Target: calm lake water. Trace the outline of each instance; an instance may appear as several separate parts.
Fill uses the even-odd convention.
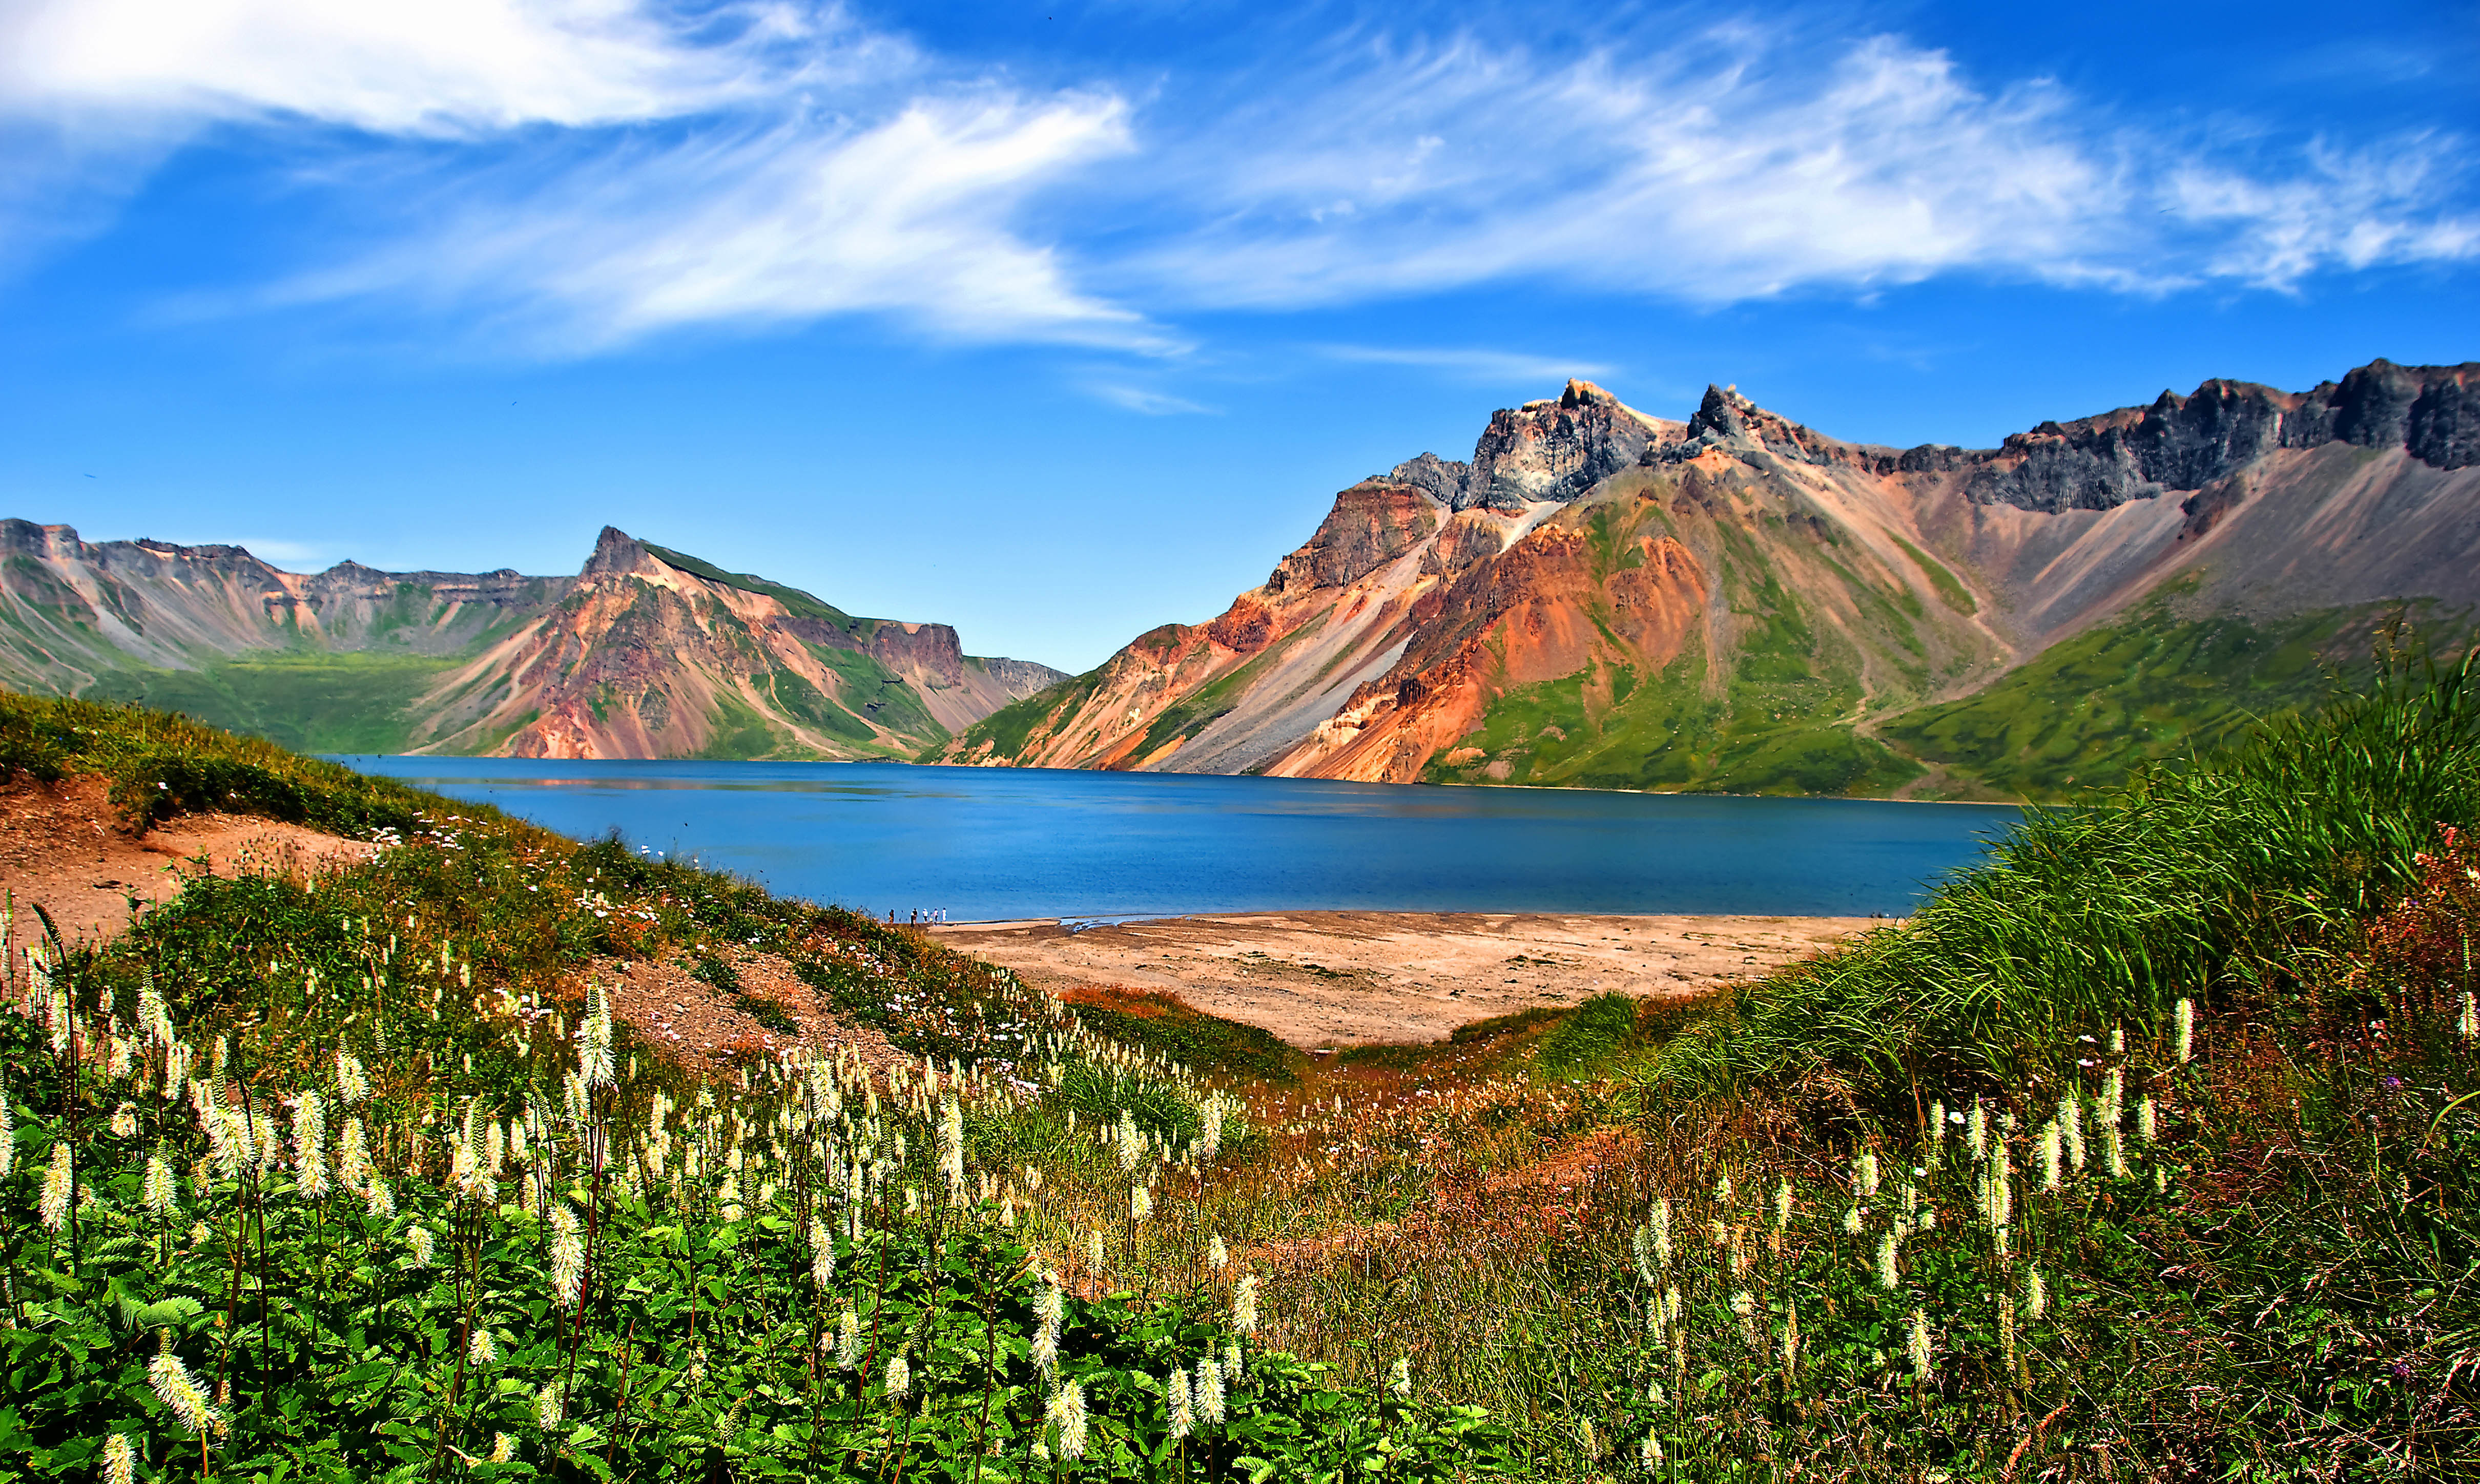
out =
[[[488,803],[574,837],[617,831],[632,843],[739,873],[780,892],[883,914],[942,908],[956,921],[1043,916],[1106,917],[1286,908],[1828,914],[1906,913],[1935,880],[1968,862],[2018,815],[2013,807],[1400,785],[1179,775],[917,767],[891,763],[585,762],[355,755],[336,760],[465,800]]]

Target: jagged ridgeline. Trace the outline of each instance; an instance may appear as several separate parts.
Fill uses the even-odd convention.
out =
[[[2072,423],[2047,422],[1990,450],[1847,444],[1784,420],[1718,386],[1686,422],[1647,416],[1589,382],[1492,417],[1468,463],[1425,454],[1343,491],[1315,535],[1210,624],[1154,628],[1092,671],[998,711],[938,751],[957,762],[1415,780],[1870,795],[2051,798],[2222,740],[2239,721],[2323,699],[2329,667],[2364,658],[2378,628],[2406,618],[2441,649],[2469,634],[2480,597],[2480,366],[2405,368],[2379,361],[2304,394],[2226,380]]]
[[[506,817],[132,708],[0,697],[0,762],[22,788],[90,773],[127,781],[177,745],[200,766],[273,787],[322,822],[357,821],[376,855],[307,879],[279,869],[198,880],[107,944],[65,944],[27,911],[0,917],[0,1476],[38,1479],[869,1479],[1450,1476],[1504,1472],[1510,1434],[1475,1410],[1336,1382],[1260,1335],[1257,1266],[1226,1244],[1210,1204],[1240,1163],[1277,1152],[1305,1169],[1316,1146],[1262,1129],[1199,1065],[1087,1029],[1069,1007],[911,931],[636,854],[615,841],[581,846]],[[843,1022],[794,1044],[749,1033],[716,1056],[691,1054],[613,1010],[630,967],[757,955],[790,962]],[[130,822],[143,828],[155,790],[139,788]]]
[[[840,758],[911,755],[1062,675],[1031,661],[966,655],[949,626],[853,617],[803,592],[606,529],[577,577],[381,572],[349,561],[313,576],[282,572],[238,547],[81,541],[73,529],[8,520],[0,536],[0,684],[34,694],[141,701],[313,752],[479,754],[545,757]]]

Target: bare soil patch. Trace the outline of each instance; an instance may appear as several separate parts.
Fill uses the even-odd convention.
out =
[[[377,847],[296,825],[245,816],[211,814],[183,816],[140,837],[129,833],[109,802],[107,781],[91,776],[46,783],[21,778],[0,788],[0,889],[12,893],[19,910],[18,936],[39,931],[27,905],[41,904],[66,941],[108,937],[127,926],[133,911],[171,900],[191,877],[209,872],[225,877],[253,871],[303,876],[370,858]]]
[[[611,986],[611,1011],[663,1056],[688,1066],[713,1071],[752,1058],[768,1058],[799,1044],[828,1053],[846,1045],[858,1048],[865,1062],[883,1071],[899,1055],[876,1028],[854,1025],[836,1013],[825,997],[799,977],[788,960],[777,955],[736,949],[724,956],[735,971],[748,999],[771,1003],[798,1024],[798,1036],[769,1030],[753,1011],[736,1004],[735,997],[694,975],[685,958],[598,963],[595,979]]]
[[[1054,919],[939,927],[928,931],[950,946],[1017,971],[1028,984],[1064,992],[1090,984],[1173,992],[1201,1011],[1267,1029],[1299,1047],[1441,1039],[1462,1024],[1536,1006],[1563,1006],[1612,990],[1641,996],[1688,994],[1760,976],[1888,921],[1862,917],[1510,914],[1320,911],[1191,916],[1070,930]]]

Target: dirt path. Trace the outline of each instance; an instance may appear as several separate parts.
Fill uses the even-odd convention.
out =
[[[13,894],[18,910],[14,940],[29,941],[41,931],[27,904],[40,904],[68,941],[111,935],[129,922],[132,898],[144,907],[171,899],[203,856],[217,874],[229,876],[250,868],[299,873],[370,857],[376,848],[302,827],[262,819],[217,814],[185,816],[141,838],[121,829],[102,780],[90,777],[47,784],[22,780],[0,788],[0,889]]]
[[[1299,1046],[1436,1039],[1468,1022],[1537,1005],[1568,1005],[1608,989],[1648,995],[1689,992],[1759,975],[1886,921],[1860,917],[1659,916],[1367,912],[1344,911],[1192,916],[1068,931],[1055,920],[951,926],[930,930],[948,945],[1016,970],[1030,984],[1057,989],[1095,984],[1172,990],[1201,1011],[1267,1029]]]

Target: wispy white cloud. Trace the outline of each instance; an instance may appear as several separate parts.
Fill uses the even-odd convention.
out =
[[[0,24],[0,120],[31,137],[89,141],[84,157],[144,161],[219,122],[281,138],[323,130],[329,142],[316,169],[297,166],[293,183],[360,228],[351,243],[250,293],[193,297],[190,308],[349,299],[415,303],[484,320],[497,336],[558,353],[590,352],[681,326],[798,322],[840,314],[889,314],[939,334],[1167,348],[1135,314],[1078,288],[1057,246],[1028,239],[1015,219],[1031,198],[1131,146],[1126,104],[1108,89],[1034,91],[944,68],[901,38],[856,24],[832,8],[765,0],[684,7],[633,0],[33,0]],[[0,208],[52,196],[77,170],[0,167]],[[23,204],[13,215],[22,243],[43,216]]]
[[[1328,358],[1351,363],[1394,365],[1434,370],[1460,379],[1487,382],[1553,382],[1574,377],[1611,376],[1617,368],[1607,364],[1485,347],[1437,347],[1324,345],[1313,348]]]
[[[1109,404],[1145,416],[1213,415],[1216,409],[1163,392],[1120,381],[1092,380],[1085,383],[1083,389],[1090,395]]]
[[[280,285],[279,296],[298,300],[408,293],[430,300],[488,306],[534,343],[564,351],[593,351],[661,331],[707,324],[764,324],[856,313],[891,313],[937,333],[968,338],[1053,340],[1155,349],[1166,343],[1134,314],[1077,289],[1057,248],[1027,243],[1009,224],[1029,196],[1128,146],[1124,105],[1108,94],[1022,95],[989,90],[914,97],[891,116],[870,120],[809,114],[719,125],[661,142],[620,138],[544,175],[533,161],[498,172],[454,176],[419,200],[391,246]]]
[[[288,115],[387,134],[465,134],[539,123],[571,127],[672,116],[779,89],[806,59],[784,45],[846,30],[835,18],[770,4],[724,5],[694,13],[669,13],[627,0],[22,0],[0,14],[0,100],[14,112],[167,118]]]
[[[537,351],[579,355],[694,326],[764,327],[865,313],[949,337],[1079,344],[1160,355],[1185,348],[1165,319],[1208,309],[1283,311],[1500,284],[1540,283],[1712,305],[1803,292],[1852,294],[1960,272],[2154,294],[2207,281],[2291,290],[2318,272],[2480,260],[2467,143],[2441,134],[2277,151],[2144,118],[2105,115],[2044,79],[1981,81],[1917,40],[1811,27],[1700,24],[1678,13],[1596,24],[1592,47],[1524,43],[1500,33],[1342,32],[1324,46],[1269,45],[1257,63],[1208,75],[1127,77],[1098,61],[1083,79],[1035,86],[992,65],[956,64],[819,0],[19,0],[0,12],[0,270],[93,230],[167,153],[206,134],[255,141],[330,234],[220,305],[349,301],[417,309]],[[1492,380],[1604,371],[1493,350],[1337,347],[1328,353]],[[1194,410],[1145,392],[1150,410]]]
[[[2444,208],[2467,166],[2463,141],[2417,135],[2357,151],[2342,151],[2321,141],[2308,150],[2299,169],[2285,175],[2254,174],[2210,162],[2172,169],[2160,187],[2162,213],[2210,234],[2199,274],[2289,291],[2311,274],[2332,269],[2361,269],[2385,264],[2480,260],[2480,212]]]
[[[2480,255],[2451,204],[2467,185],[2442,141],[2389,141],[2369,157],[2398,161],[2388,170],[2325,158],[2217,164],[2209,141],[2096,114],[2040,78],[1991,90],[1974,85],[1948,55],[1894,37],[1802,43],[1731,27],[1619,39],[1583,57],[1547,56],[1473,38],[1404,47],[1356,38],[1182,141],[1190,224],[1161,234],[1124,266],[1154,299],[1281,309],[1529,278],[1679,300],[1723,303],[1820,288],[1852,292],[1971,270],[2149,293],[2212,277],[2279,288],[2312,266],[2465,260]]]

